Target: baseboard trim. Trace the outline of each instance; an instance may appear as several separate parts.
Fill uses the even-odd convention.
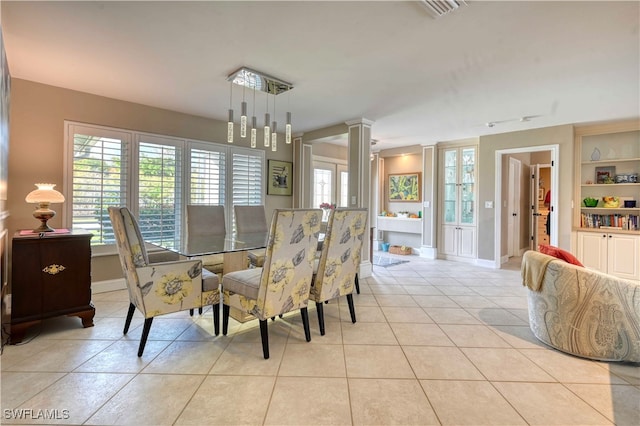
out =
[[[436,259],[437,257],[437,249],[432,247],[422,247],[421,246],[419,254],[421,258],[422,257],[430,259]]]
[[[359,278],[364,278],[371,277],[372,273],[372,263],[369,261],[363,261],[365,262],[361,262],[359,270]]]
[[[496,263],[494,260],[476,259],[475,264],[482,267],[494,269],[499,269],[499,265],[496,265]]]
[[[101,293],[126,289],[126,283],[123,277],[122,279],[107,280],[92,282],[91,288],[93,294]]]
[[[509,258],[509,256],[507,255],[501,257],[501,264],[507,263]]]

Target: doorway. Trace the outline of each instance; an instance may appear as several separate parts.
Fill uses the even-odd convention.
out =
[[[540,230],[548,239],[548,244],[557,245],[558,236],[557,230],[556,198],[558,182],[558,171],[556,166],[559,150],[559,145],[544,145],[500,150],[496,151],[496,175],[495,190],[498,210],[495,215],[495,264],[498,269],[511,258],[521,256],[523,252],[531,247],[532,241],[540,237],[540,233],[534,234],[535,226],[542,224],[533,213],[540,213],[540,207],[545,198],[539,201],[542,184],[530,184],[531,169],[534,164],[548,167],[548,178],[544,179],[544,193],[550,191],[551,196],[549,207],[551,214],[549,220],[549,236],[546,235],[546,225]],[[518,166],[521,174],[517,173]]]

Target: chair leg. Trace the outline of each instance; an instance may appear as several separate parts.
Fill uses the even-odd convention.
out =
[[[223,305],[223,335],[227,336],[230,311],[230,307],[228,305],[224,304]]]
[[[353,299],[353,294],[349,294],[345,297],[347,297],[347,300],[351,317],[352,323],[356,323],[356,317]]]
[[[263,353],[264,359],[269,359],[269,344],[267,322],[266,320],[259,320],[260,328],[262,343]]]
[[[355,283],[356,293],[359,294],[360,294],[359,279],[357,272],[355,275]]]
[[[199,307],[198,309],[198,313],[201,315],[203,311],[203,307]]]
[[[123,332],[123,334],[127,334],[128,331],[132,320],[133,315],[135,311],[135,306],[132,302],[130,304],[127,315]]]
[[[219,302],[212,305],[213,316],[214,326],[214,332],[216,336],[219,335],[220,329],[220,306]]]
[[[306,340],[307,342],[311,341],[310,327],[309,324],[308,310],[307,307],[303,307],[305,308],[301,308],[301,316],[302,318],[305,335]]]
[[[143,353],[146,343],[151,326],[152,325],[153,317],[151,318],[146,318],[144,324],[141,339],[138,352],[138,357],[141,357]]]
[[[316,302],[316,307],[318,319],[320,334],[321,335],[325,335],[324,316],[323,307],[323,303],[321,302]]]

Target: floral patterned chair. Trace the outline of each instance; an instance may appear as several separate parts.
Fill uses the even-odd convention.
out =
[[[315,301],[321,335],[325,334],[323,302],[346,295],[352,323],[357,322],[353,300],[353,292],[359,270],[362,246],[366,235],[367,209],[341,209],[331,210],[328,220],[326,232],[320,256],[315,268],[310,295],[310,300]]]
[[[234,205],[234,209],[236,228],[238,234],[246,234],[250,235],[255,234],[266,233],[269,229],[267,225],[265,210],[264,205]],[[249,266],[253,267],[262,267],[265,259],[265,249],[250,250],[248,253]]]
[[[274,211],[267,244],[264,266],[225,274],[222,281],[223,301],[223,335],[227,334],[230,310],[231,306],[245,313],[252,314],[259,319],[264,359],[269,359],[269,349],[267,319],[300,309],[307,342],[311,340],[307,307],[321,218],[321,209],[278,210]]]
[[[129,294],[130,304],[123,333],[127,333],[136,307],[140,310],[145,319],[138,353],[138,357],[142,356],[151,326],[154,317],[165,314],[212,305],[214,322],[215,334],[219,335],[219,307],[220,297],[218,276],[203,269],[201,260],[189,260],[155,263],[150,264],[137,222],[126,207],[109,207],[109,213]]]

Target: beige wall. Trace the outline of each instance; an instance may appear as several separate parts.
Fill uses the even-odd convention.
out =
[[[418,154],[403,155],[385,158],[384,180],[384,199],[382,207],[384,210],[392,212],[407,211],[417,214],[422,208],[422,202],[391,202],[388,200],[389,188],[389,175],[391,174],[420,172],[422,178],[423,169],[422,152]],[[421,191],[420,195],[423,195]]]
[[[34,182],[54,182],[61,191],[63,187],[64,142],[63,123],[67,120],[205,141],[226,143],[226,122],[161,109],[13,78],[11,99],[8,207],[11,213],[7,223],[10,234],[19,229],[29,229],[36,226],[36,221],[32,216],[33,206],[26,203],[23,198],[34,188]],[[92,277],[94,281],[108,280],[121,276],[117,258],[94,258],[92,264]],[[268,215],[272,209],[291,207],[291,196],[265,196]],[[265,158],[292,161],[292,146],[281,143],[277,152],[267,151]],[[69,221],[60,214],[50,221],[53,227],[69,226]],[[236,142],[238,146],[248,147],[249,139]],[[54,205],[53,210],[63,211]]]
[[[485,136],[480,136],[479,151],[479,160],[478,203],[480,207],[478,215],[478,259],[495,261],[495,214],[499,213],[500,203],[495,203],[495,209],[484,208],[485,201],[494,201],[495,195],[496,163],[495,165],[496,151],[501,150],[549,145],[559,145],[558,163],[559,181],[573,183],[573,125],[564,125],[538,129]],[[558,246],[569,250],[571,241],[571,219],[572,211],[571,207],[573,188],[571,184],[559,185],[558,203]]]

